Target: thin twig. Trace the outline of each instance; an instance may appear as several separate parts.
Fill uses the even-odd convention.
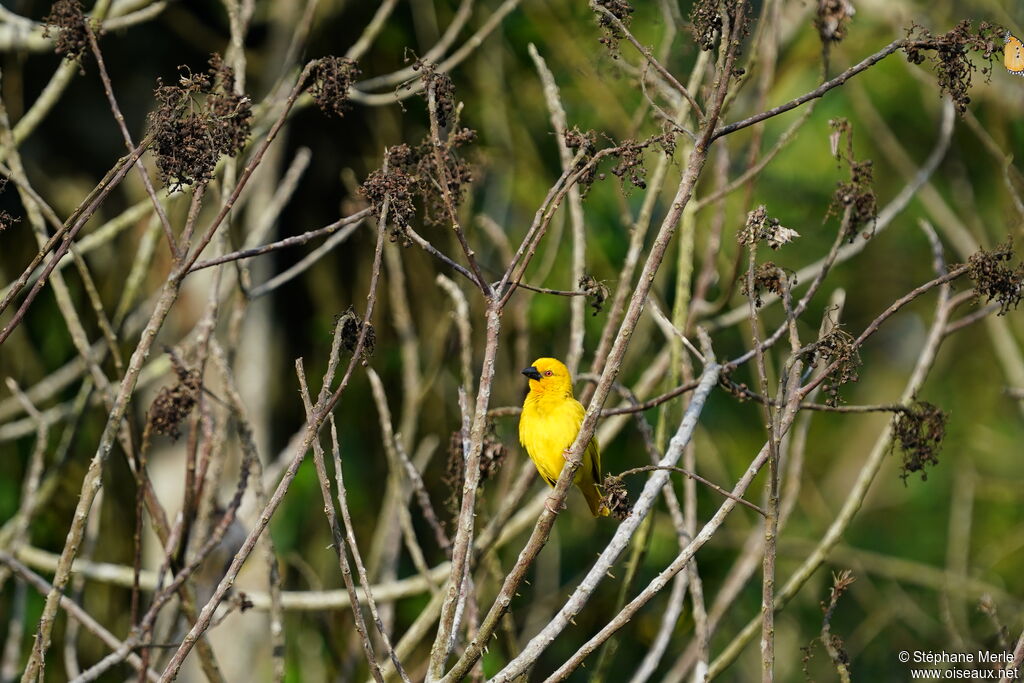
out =
[[[348,547],[340,530],[329,478],[326,470],[324,452],[317,436],[312,442],[315,465],[324,504],[324,509],[331,531],[333,542],[332,546],[337,556],[345,585],[349,595],[356,628],[372,675],[378,683],[383,683],[383,677],[368,635],[361,608],[356,598],[356,590],[348,560],[346,548],[351,548],[355,557],[357,552],[351,538],[348,539]],[[306,412],[307,420],[312,421],[314,410],[301,358],[294,363],[300,387],[300,393]],[[336,470],[339,503],[345,506],[345,497],[341,476],[340,459],[335,448]],[[369,583],[363,570],[360,577],[364,587],[368,589]],[[342,326],[338,324],[335,335],[335,346],[340,338]],[[386,631],[378,624],[381,634],[386,639]],[[400,663],[395,659],[396,667],[400,668]],[[369,593],[366,600],[372,600]],[[376,619],[376,608],[373,613]]]
[[[663,470],[680,473],[690,478],[707,486],[722,495],[728,498],[733,498],[733,494],[716,484],[686,469],[676,466],[650,465],[628,469],[615,476],[620,478],[643,472]],[[765,511],[754,503],[742,498],[735,498],[737,502],[755,511],[763,517],[766,515]]]
[[[189,273],[210,267],[237,260],[250,258],[288,247],[303,245],[314,239],[324,236],[333,234],[343,227],[357,224],[372,214],[372,208],[368,207],[354,214],[342,218],[326,226],[257,247],[239,250],[217,257],[198,262],[189,269]]]
[[[811,100],[821,97],[832,89],[842,85],[852,77],[866,70],[883,59],[900,49],[908,46],[913,42],[903,39],[899,39],[894,41],[837,76],[814,89],[786,103],[734,123],[723,126],[714,131],[712,139],[716,139],[791,110]]]
[[[116,650],[123,646],[123,642],[119,640],[77,604],[68,597],[62,596],[59,604],[69,615],[110,648]],[[37,590],[40,594],[45,595],[51,591],[51,585],[29,569],[8,553],[0,551],[0,562]],[[130,653],[127,657],[130,664],[134,667],[140,666],[142,660],[136,655]],[[148,680],[156,682],[158,678],[154,671],[148,674]]]
[[[684,97],[696,114],[700,121],[704,116],[700,107],[687,88],[680,83],[655,57],[650,49],[644,46],[639,42],[628,28],[610,9],[592,1],[590,5],[591,10],[602,14],[614,24],[617,30],[623,34],[627,39],[647,61],[678,93]]]

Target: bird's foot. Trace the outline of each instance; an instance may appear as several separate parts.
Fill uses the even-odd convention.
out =
[[[564,509],[564,503],[558,510],[554,509],[551,505],[551,501],[550,500],[545,503],[545,508],[553,514],[557,515],[559,513],[560,509]]]
[[[562,456],[564,460],[569,461],[570,457],[570,449],[564,449],[562,452]]]

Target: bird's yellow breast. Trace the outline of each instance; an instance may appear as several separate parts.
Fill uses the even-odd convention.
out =
[[[558,478],[565,463],[563,452],[571,446],[576,437],[585,414],[583,406],[572,397],[563,397],[553,400],[546,397],[537,399],[528,397],[524,405],[519,427],[521,442],[540,473],[552,486]],[[577,478],[581,475],[577,471]]]

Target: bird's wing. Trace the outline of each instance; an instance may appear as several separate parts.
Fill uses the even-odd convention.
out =
[[[602,481],[602,471],[599,444],[595,435],[588,446],[588,451],[590,455],[591,466],[593,478],[596,484],[601,485]]]
[[[600,446],[595,435],[591,440],[587,447],[586,454],[590,460],[593,478],[595,483],[600,484],[601,480]],[[579,428],[582,424],[586,410],[579,401],[575,399],[571,399],[576,416],[577,422],[577,434]]]

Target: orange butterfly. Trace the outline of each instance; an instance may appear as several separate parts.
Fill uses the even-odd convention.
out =
[[[1012,74],[1020,76],[1024,76],[1024,42],[1007,31],[1004,40],[1004,67]]]

